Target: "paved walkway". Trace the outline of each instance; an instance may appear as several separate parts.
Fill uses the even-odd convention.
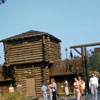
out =
[[[61,97],[56,99],[59,100],[76,100],[76,98],[74,97],[67,98]],[[85,95],[85,100],[91,100],[91,95]],[[98,95],[98,100],[100,100],[100,92]],[[38,99],[41,100],[43,100],[43,98]],[[48,100],[50,100],[49,97]]]

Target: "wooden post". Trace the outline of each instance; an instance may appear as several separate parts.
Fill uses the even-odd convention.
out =
[[[86,90],[87,88],[87,83],[88,85],[87,81],[86,70],[86,64],[85,59],[86,53],[84,49],[84,47],[81,48],[82,56],[82,65],[84,76],[84,80],[86,84],[85,90],[88,91]],[[84,57],[84,55],[85,55],[85,56]]]
[[[84,52],[82,47],[81,50],[82,64],[83,73],[85,76],[84,65]]]
[[[86,76],[85,74],[86,78],[86,86],[88,94],[89,92],[89,79],[88,72],[87,59],[87,53],[86,48],[84,48],[85,50],[84,49],[85,53],[85,57],[84,55],[85,63],[85,68]]]
[[[44,82],[44,64],[42,62],[41,71],[42,83]]]

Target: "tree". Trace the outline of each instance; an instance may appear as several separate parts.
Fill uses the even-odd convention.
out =
[[[90,51],[89,57],[88,60],[88,70],[91,71],[96,71],[100,72],[100,53],[98,53],[94,51]]]
[[[0,4],[5,3],[6,0],[0,0]]]

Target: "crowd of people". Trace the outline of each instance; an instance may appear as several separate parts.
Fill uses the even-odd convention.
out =
[[[73,88],[74,86],[73,90],[74,98],[75,96],[77,100],[85,100],[85,93],[86,95],[85,90],[85,85],[86,85],[84,80],[81,80],[83,79],[79,76],[80,77],[75,77],[74,79]],[[46,85],[44,82],[43,85],[41,88],[43,94],[44,100],[47,100],[47,90],[49,90],[49,94],[50,100],[57,100],[57,84],[56,84],[54,79],[51,79],[51,83],[50,84],[46,86]],[[96,74],[92,74],[92,75],[89,80],[89,86],[91,93],[91,100],[97,100],[97,95],[98,93],[97,92],[99,84],[99,79],[94,75]],[[66,80],[65,79],[64,86],[63,86],[65,90],[65,95],[68,96],[69,94],[69,90],[68,81]]]
[[[47,87],[44,82],[43,85],[41,88],[44,99],[45,100],[47,100],[47,88],[49,91],[50,100],[57,100],[57,84],[56,84],[54,79],[52,77],[51,81],[51,85],[50,83]]]

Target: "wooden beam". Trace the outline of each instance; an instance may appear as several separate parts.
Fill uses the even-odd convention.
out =
[[[73,48],[76,52],[82,56],[82,54],[75,48]]]
[[[96,43],[86,44],[80,45],[72,46],[69,48],[79,48],[84,47],[95,46],[100,45],[100,42]]]

